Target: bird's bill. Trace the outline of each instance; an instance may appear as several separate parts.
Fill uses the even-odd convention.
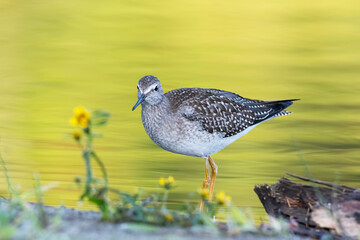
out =
[[[139,98],[138,99],[138,100],[134,106],[133,105],[132,111],[134,111],[137,107],[139,105],[145,100],[146,95],[145,94],[141,94]]]

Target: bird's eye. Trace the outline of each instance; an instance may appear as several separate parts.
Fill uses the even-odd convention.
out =
[[[139,87],[137,85],[137,90],[139,90]]]
[[[153,89],[156,91],[158,91],[158,86],[157,86]]]

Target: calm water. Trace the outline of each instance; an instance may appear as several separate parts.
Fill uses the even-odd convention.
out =
[[[105,136],[95,142],[97,150],[108,168],[111,186],[134,193],[138,187],[151,191],[155,190],[159,177],[174,176],[178,186],[171,195],[173,202],[192,199],[188,193],[197,191],[201,186],[204,170],[204,159],[171,154],[156,146],[147,136],[142,125],[139,110],[132,112],[131,108],[136,101],[136,84],[139,78],[148,74],[157,75],[162,82],[165,91],[182,87],[208,87],[229,90],[246,97],[270,100],[275,99],[298,98],[303,99],[290,107],[294,114],[267,122],[259,126],[247,135],[212,157],[220,167],[215,190],[228,192],[238,206],[253,207],[256,217],[265,215],[253,190],[254,184],[273,183],[287,172],[305,175],[304,165],[298,155],[301,151],[313,176],[320,179],[360,188],[360,18],[358,1],[285,1],[252,3],[245,1],[143,1],[131,0],[118,2],[84,1],[61,2],[51,1],[24,2],[2,0],[0,4],[0,150],[7,163],[13,182],[24,191],[33,188],[33,172],[39,172],[43,183],[58,182],[58,186],[45,194],[47,204],[77,206],[79,192],[73,183],[74,176],[84,176],[84,167],[79,150],[68,135],[73,129],[68,123],[73,108],[80,105],[93,109],[104,108],[113,114],[109,125],[97,130]],[[5,180],[0,172],[0,195],[6,195]],[[85,204],[81,208],[90,208]]]

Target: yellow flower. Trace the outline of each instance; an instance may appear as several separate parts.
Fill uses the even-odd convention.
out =
[[[70,123],[75,126],[79,126],[83,128],[87,128],[89,123],[89,120],[91,116],[88,110],[82,107],[78,107],[74,109],[74,117],[70,118]]]
[[[173,184],[174,182],[174,178],[171,176],[169,176],[167,180],[167,181],[169,184]]]
[[[166,185],[165,184],[165,179],[164,178],[160,178],[159,180],[159,184],[162,186]]]
[[[207,200],[208,200],[209,196],[209,190],[207,189],[203,189],[200,191],[200,195],[202,199]]]
[[[79,141],[82,135],[82,132],[78,130],[74,130],[72,134],[74,139],[77,141]]]
[[[171,188],[174,183],[175,180],[174,179],[172,176],[170,176],[166,179],[164,178],[160,178],[159,181],[159,185],[163,187],[168,190]]]
[[[170,214],[166,214],[165,216],[165,220],[168,222],[172,222],[173,220],[173,216]]]
[[[217,195],[216,193],[216,198],[219,204],[223,206],[226,205],[228,205],[231,201],[231,196],[227,196],[223,191],[221,193],[220,191]]]

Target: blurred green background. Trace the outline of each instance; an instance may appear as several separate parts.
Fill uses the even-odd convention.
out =
[[[159,77],[165,91],[183,87],[200,87],[217,88],[235,92],[245,97],[268,100],[302,98],[289,109],[295,113],[265,123],[212,157],[220,168],[214,191],[222,190],[231,195],[235,204],[242,207],[251,207],[258,219],[265,215],[253,190],[254,184],[273,183],[286,172],[307,175],[299,155],[303,155],[313,176],[319,179],[359,187],[360,177],[359,157],[360,150],[360,3],[356,0],[334,1],[216,1],[210,0],[154,1],[125,0],[121,1],[32,1],[0,0],[0,151],[7,163],[10,175],[17,188],[23,191],[33,188],[33,172],[39,172],[43,183],[58,182],[60,186],[45,193],[46,204],[63,204],[76,208],[80,192],[73,183],[74,177],[86,174],[79,149],[69,135],[73,129],[68,122],[74,107],[85,106],[94,110],[102,107],[112,113],[110,124],[98,130],[105,137],[96,140],[95,145],[109,172],[110,186],[134,193],[138,187],[154,192],[160,177],[174,176],[178,187],[170,195],[174,205],[183,200],[198,200],[188,192],[196,192],[201,186],[204,175],[204,160],[167,152],[158,147],[148,138],[141,123],[140,110],[130,111],[136,100],[136,83],[142,76],[150,74]],[[7,196],[4,174],[0,171],[0,195]],[[90,208],[86,203],[82,208]]]

